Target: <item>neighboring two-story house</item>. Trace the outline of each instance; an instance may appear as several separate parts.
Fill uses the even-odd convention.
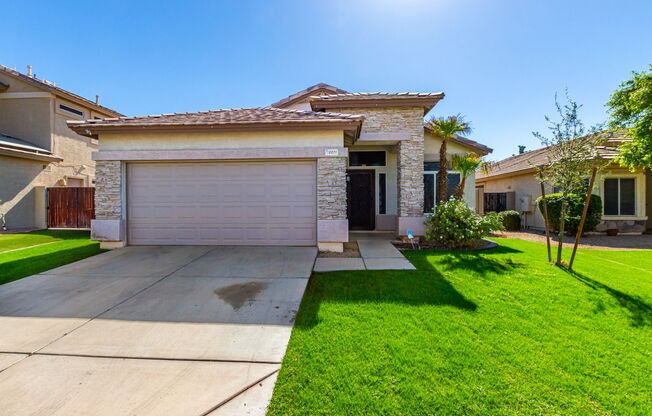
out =
[[[92,224],[92,238],[102,241],[102,247],[120,247],[126,245],[316,245],[323,250],[341,251],[343,243],[349,240],[349,230],[388,230],[404,236],[409,228],[416,236],[424,233],[424,214],[432,211],[435,202],[441,140],[424,127],[424,117],[444,97],[444,93],[351,93],[326,84],[317,84],[266,107],[78,121],[70,121],[69,126],[78,133],[99,141],[99,151],[94,154],[97,166],[95,219]],[[462,137],[450,140],[449,153],[487,154],[492,149]],[[475,204],[474,179],[468,178],[464,197],[471,207]],[[459,181],[459,173],[449,172],[450,193]]]
[[[116,117],[120,114],[99,104],[57,87],[53,83],[37,78],[31,74],[31,69],[25,74],[0,65],[0,215],[4,215],[6,229],[46,228],[46,188],[55,186],[90,187],[94,185],[95,163],[90,155],[98,149],[97,140],[75,133],[65,123],[70,120]]]

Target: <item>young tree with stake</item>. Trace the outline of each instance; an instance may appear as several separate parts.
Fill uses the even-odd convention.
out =
[[[580,106],[566,94],[566,103],[561,105],[555,95],[555,106],[559,117],[559,121],[553,121],[549,116],[545,118],[549,125],[550,137],[545,136],[537,132],[533,133],[548,150],[548,160],[544,169],[539,170],[539,178],[542,183],[546,183],[559,190],[562,194],[562,203],[559,224],[559,237],[555,265],[563,266],[562,255],[565,224],[568,212],[567,196],[572,193],[583,193],[587,182],[594,172],[594,168],[599,159],[596,148],[601,142],[600,136],[596,134],[597,128],[592,128],[589,135],[578,115]],[[586,190],[590,197],[591,189]],[[586,205],[583,218],[586,214]],[[575,242],[579,242],[578,236]]]

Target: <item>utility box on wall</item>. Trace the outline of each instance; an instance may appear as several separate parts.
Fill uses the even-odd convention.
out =
[[[524,195],[519,197],[518,211],[522,213],[528,213],[532,212],[532,199],[531,195]]]

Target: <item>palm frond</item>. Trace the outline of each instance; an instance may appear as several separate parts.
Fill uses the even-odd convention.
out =
[[[467,135],[471,133],[472,129],[470,123],[464,120],[464,116],[458,114],[456,115],[445,117],[434,117],[429,120],[426,125],[434,134],[445,140],[455,137],[457,135]]]

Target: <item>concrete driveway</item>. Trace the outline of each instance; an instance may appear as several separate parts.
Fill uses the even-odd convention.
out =
[[[290,335],[295,316],[317,254],[316,248],[286,247],[129,247],[103,254],[0,287],[0,413],[14,415],[199,415],[264,414]]]

